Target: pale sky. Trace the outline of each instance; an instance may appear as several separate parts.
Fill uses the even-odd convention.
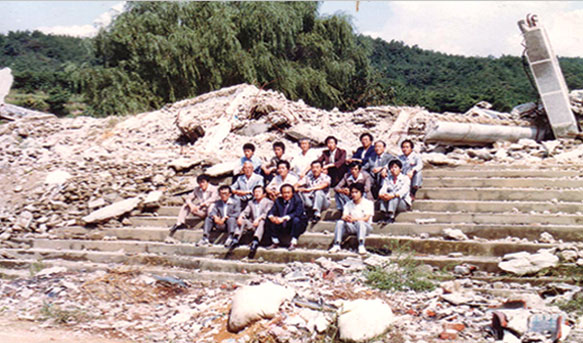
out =
[[[356,10],[356,1],[325,1],[320,8],[321,14],[343,13],[352,16],[352,21],[357,32],[384,39],[402,41],[408,45],[417,45],[421,48],[453,54],[469,56],[483,56],[520,55],[522,51],[520,32],[517,25],[517,21],[525,18],[528,13],[537,14],[540,22],[547,30],[556,55],[562,56],[583,57],[583,2],[575,1],[452,1],[360,1],[358,13]],[[46,33],[65,34],[80,36],[90,36],[95,34],[99,26],[109,23],[113,14],[120,12],[124,3],[116,1],[0,1],[0,12],[2,16],[0,23],[0,33],[19,30],[39,30]]]

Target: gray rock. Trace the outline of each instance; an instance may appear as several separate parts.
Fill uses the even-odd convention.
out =
[[[447,228],[443,230],[444,237],[448,239],[456,240],[457,241],[468,240],[468,238],[462,231],[458,229]]]

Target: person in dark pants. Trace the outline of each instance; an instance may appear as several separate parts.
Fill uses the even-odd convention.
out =
[[[285,184],[281,186],[281,195],[275,201],[273,206],[269,212],[267,218],[266,226],[269,233],[271,234],[272,244],[268,249],[274,249],[279,247],[280,243],[280,236],[291,231],[292,239],[289,248],[290,251],[296,249],[299,236],[305,232],[308,223],[307,216],[304,209],[304,204],[300,196],[294,192],[294,187],[290,184]]]
[[[323,151],[321,156],[317,160],[323,163],[323,168],[330,177],[331,179],[331,187],[335,187],[346,173],[348,169],[347,165],[345,164],[346,160],[346,151],[337,147],[337,138],[333,136],[326,137],[326,144],[328,149]]]

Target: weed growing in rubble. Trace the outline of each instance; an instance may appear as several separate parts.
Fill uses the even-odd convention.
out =
[[[577,296],[577,294],[576,294],[573,299],[567,301],[559,302],[558,301],[556,305],[562,310],[566,312],[572,313],[573,312],[580,316],[583,315],[583,296]]]
[[[29,272],[31,277],[34,277],[37,273],[46,268],[46,267],[42,262],[38,261],[33,263],[29,266]]]
[[[430,279],[435,278],[434,274],[423,270],[425,269],[420,267],[422,263],[413,258],[414,252],[407,246],[395,246],[391,250],[395,258],[394,262],[385,264],[378,266],[369,267],[365,272],[366,282],[369,286],[383,290],[402,291],[406,290],[421,291],[432,291],[436,286]]]
[[[71,322],[79,322],[86,317],[86,313],[82,310],[79,309],[65,310],[51,303],[47,303],[45,302],[40,310],[40,319],[44,321],[51,319],[58,324],[65,324]]]

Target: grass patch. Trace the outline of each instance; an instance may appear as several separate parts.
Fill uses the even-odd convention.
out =
[[[58,324],[66,324],[72,322],[80,322],[86,318],[87,316],[84,310],[79,309],[75,308],[70,310],[63,309],[58,306],[51,303],[44,303],[40,310],[40,319],[44,321],[51,319]]]
[[[435,283],[431,280],[436,278],[435,274],[427,271],[422,267],[422,263],[413,258],[414,252],[407,246],[395,246],[391,250],[396,258],[394,262],[378,266],[369,267],[364,272],[367,284],[372,287],[383,290],[398,291],[402,291],[411,290],[420,292],[434,290],[436,287]]]
[[[29,267],[30,276],[33,277],[42,270],[46,268],[46,265],[39,261],[32,263]]]
[[[561,301],[556,303],[557,306],[562,310],[569,313],[574,313],[578,315],[579,316],[583,315],[583,295],[579,294],[574,295],[573,299],[566,301]]]
[[[559,266],[546,268],[536,273],[536,277],[550,277],[567,278],[572,280],[575,284],[579,286],[583,286],[583,266],[579,266],[575,264],[560,264]]]

